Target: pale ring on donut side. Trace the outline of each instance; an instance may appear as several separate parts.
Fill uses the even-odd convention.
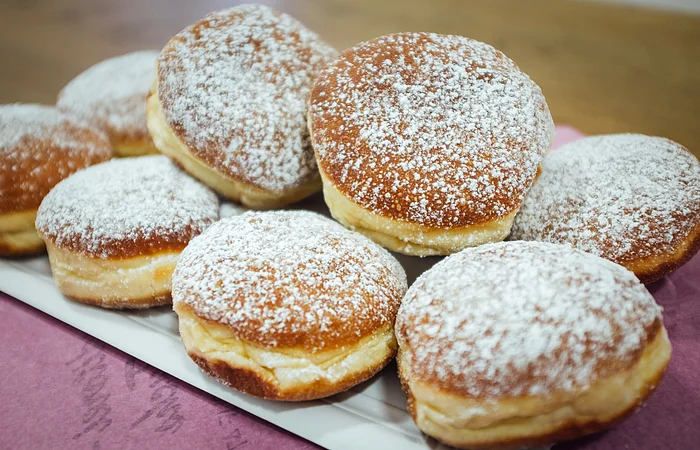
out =
[[[464,227],[448,229],[432,228],[413,223],[388,218],[361,207],[341,193],[324,174],[320,167],[324,198],[333,217],[345,226],[363,234],[379,244],[393,251],[407,255],[420,256],[448,255],[459,251],[464,248],[491,242],[503,241],[508,236],[517,211],[484,224],[469,225]]]
[[[131,157],[158,154],[158,151],[150,140],[142,140],[140,141],[133,141],[117,143],[113,141],[112,146],[114,154],[119,157]]]
[[[596,382],[590,387],[579,392],[561,393],[547,397],[518,397],[495,400],[485,408],[485,402],[474,400],[470,402],[464,398],[447,393],[416,380],[412,380],[408,373],[410,349],[400,348],[397,358],[402,386],[408,397],[408,410],[419,428],[429,435],[440,436],[440,440],[452,446],[471,449],[490,448],[497,443],[499,448],[521,448],[525,445],[535,445],[573,438],[604,429],[634,413],[659,384],[669,362],[671,354],[671,347],[666,330],[660,326],[655,338],[647,344],[638,362],[627,370]]]
[[[141,309],[171,303],[171,275],[175,268],[180,251],[164,251],[156,254],[120,259],[105,259],[89,257],[76,252],[60,248],[47,241],[46,245],[53,276],[59,290],[65,295],[82,302],[112,309]]]
[[[294,347],[278,348],[267,348],[237,336],[225,326],[199,317],[188,306],[176,302],[174,309],[178,315],[180,336],[188,354],[203,371],[229,386],[258,397],[275,400],[300,401],[326,397],[350,388],[370,378],[393,359],[398,347],[392,326],[388,325],[352,344],[311,354],[303,349]]]
[[[158,95],[156,78],[147,102],[147,123],[152,137],[159,151],[179,164],[189,173],[228,199],[242,204],[253,209],[273,209],[302,199],[321,189],[320,177],[316,176],[310,180],[282,193],[262,189],[232,178],[227,177],[211,168],[191,152],[185,144],[172,130],[165,119]]]
[[[40,252],[44,249],[44,244],[36,231],[34,224],[37,209],[19,212],[11,212],[0,215],[0,256],[19,256],[28,255]]]

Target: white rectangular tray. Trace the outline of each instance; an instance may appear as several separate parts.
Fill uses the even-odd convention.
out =
[[[346,392],[323,400],[295,404],[262,400],[235,392],[202,373],[187,355],[179,337],[176,316],[168,306],[140,311],[112,311],[86,305],[64,298],[54,286],[47,257],[43,256],[31,259],[0,261],[0,290],[161,370],[225,401],[319,445],[332,450],[379,449],[384,450],[445,449],[449,448],[421,434],[415,426],[406,410],[406,404],[393,363],[373,379]],[[421,272],[431,266],[437,259],[400,257],[411,281]],[[324,207],[312,200],[306,206],[324,212]],[[222,215],[232,215],[238,211],[222,208]]]

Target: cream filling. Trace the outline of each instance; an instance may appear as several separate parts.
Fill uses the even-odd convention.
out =
[[[91,257],[61,249],[47,241],[46,245],[53,275],[57,286],[63,294],[78,299],[100,302],[105,306],[114,303],[123,306],[133,302],[136,307],[141,299],[146,304],[155,297],[169,295],[171,288],[171,280],[180,252],[167,252],[151,255],[120,259],[104,259]]]
[[[43,242],[35,229],[36,210],[28,210],[30,211],[13,212],[0,215],[0,248],[5,247],[10,254],[15,252],[20,253],[28,251],[40,250],[43,246]]]
[[[221,361],[235,368],[247,369],[253,371],[269,383],[274,384],[282,392],[302,389],[319,381],[335,383],[356,374],[360,374],[391,357],[395,353],[397,346],[392,326],[388,325],[377,332],[360,340],[355,344],[335,349],[312,352],[299,348],[267,348],[235,336],[233,332],[227,327],[200,319],[187,307],[179,307],[177,303],[174,308],[179,317],[179,328],[182,341],[187,351],[211,361]]]
[[[332,183],[321,170],[324,197],[333,217],[345,226],[361,233],[383,246],[393,251],[408,255],[420,256],[443,255],[455,253],[465,248],[477,246],[485,243],[501,241],[507,237],[510,231],[516,212],[488,223],[451,229],[438,229],[426,227],[416,224],[387,218],[367,210],[361,207],[349,199],[332,184]]]
[[[147,123],[154,142],[160,152],[175,160],[189,173],[219,193],[231,200],[253,209],[267,209],[279,207],[302,199],[318,191],[320,187],[320,180],[316,177],[306,183],[281,192],[277,192],[252,186],[237,180],[224,176],[193,155],[185,144],[180,140],[169,126],[162,110],[157,91],[157,78],[152,88],[153,94],[149,96],[147,103]]]
[[[597,381],[587,388],[580,391],[555,393],[545,397],[526,396],[496,400],[483,400],[462,397],[436,389],[418,380],[406,380],[413,395],[417,427],[425,433],[453,445],[474,445],[495,444],[512,440],[545,436],[573,423],[580,425],[598,422],[603,423],[613,420],[644,400],[649,389],[654,387],[669,362],[671,349],[666,330],[662,328],[653,341],[648,344],[638,362],[630,368],[613,376]],[[403,347],[399,353],[398,362],[405,374],[410,373],[410,353],[406,354]]]

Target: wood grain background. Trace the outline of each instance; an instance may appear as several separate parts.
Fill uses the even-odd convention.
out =
[[[683,15],[623,6],[559,0],[500,0],[482,1],[460,0],[283,0],[262,2],[292,14],[340,49],[385,33],[401,31],[430,31],[463,35],[491,43],[512,58],[543,88],[556,122],[574,125],[586,133],[637,132],[665,136],[680,142],[700,156],[700,16]],[[1,0],[0,5],[0,103],[17,102],[53,103],[60,88],[81,71],[99,60],[133,50],[162,47],[171,36],[210,11],[239,3],[231,0]]]

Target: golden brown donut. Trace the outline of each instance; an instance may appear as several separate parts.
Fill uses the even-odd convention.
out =
[[[115,156],[125,157],[157,153],[146,124],[146,100],[155,72],[158,51],[139,51],[105,60],[87,69],[66,85],[58,95],[57,108],[70,112],[104,130],[110,138]]]
[[[219,218],[218,200],[214,193],[179,169],[163,155],[115,160],[94,166],[73,175],[57,185],[44,199],[37,214],[36,227],[47,246],[52,272],[57,286],[62,293],[77,300],[107,308],[142,308],[170,303],[171,277],[180,253],[190,240]]]
[[[157,75],[148,104],[148,125],[159,151],[177,161],[190,173],[229,199],[257,209],[273,208],[302,199],[321,188],[306,124],[307,98],[316,74],[337,53],[316,35],[290,16],[261,5],[243,5],[210,14],[173,37],[162,51],[158,61]]]
[[[37,209],[43,198],[55,184],[79,169],[111,159],[111,151],[108,139],[98,130],[92,128],[71,115],[65,114],[52,107],[32,104],[0,105],[0,256],[15,256],[36,253],[43,250],[44,244],[37,234],[34,225]]]
[[[397,317],[396,330],[399,347],[397,360],[402,386],[408,397],[408,408],[419,429],[442,442],[461,448],[521,448],[571,439],[603,429],[636,411],[662,379],[672,351],[662,322],[661,309],[633,273],[612,262],[567,246],[538,242],[507,242],[484,245],[452,255],[425,272],[408,290]]]
[[[700,162],[683,146],[667,139],[636,134],[619,134],[588,137],[564,146],[548,155],[543,163],[543,174],[535,183],[514,223],[511,240],[534,240],[567,244],[610,260],[629,268],[644,284],[656,281],[691,259],[700,248]]]
[[[406,276],[398,262],[385,250],[359,234],[353,233],[327,218],[308,211],[279,211],[261,213],[251,212],[221,220],[191,242],[183,252],[173,276],[173,306],[179,317],[180,336],[190,357],[206,372],[232,388],[261,398],[295,401],[326,397],[345,390],[373,376],[393,358],[397,348],[393,328],[395,316],[406,287]]]
[[[333,216],[349,228],[359,231],[392,250],[411,255],[449,254],[467,247],[504,239],[509,233],[513,218],[536,175],[539,162],[550,147],[554,128],[546,102],[538,86],[501,52],[486,44],[463,37],[423,33],[402,33],[380,37],[349,49],[321,72],[310,96],[309,125],[323,183],[324,196]]]

